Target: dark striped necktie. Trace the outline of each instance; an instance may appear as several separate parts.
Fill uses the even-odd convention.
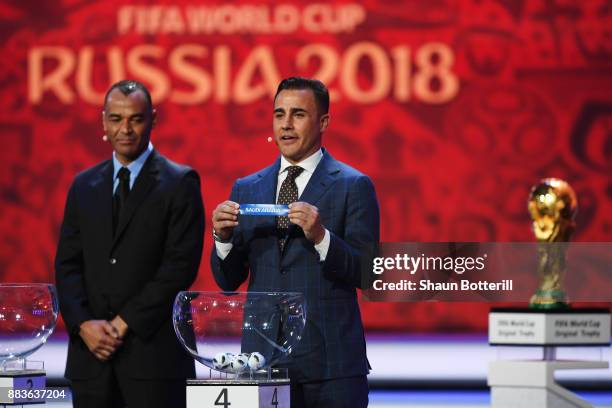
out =
[[[291,166],[287,168],[287,175],[281,186],[276,204],[290,204],[296,202],[298,199],[298,188],[295,179],[302,173],[304,169],[298,166]],[[279,240],[279,247],[282,254],[283,249],[288,237],[288,231],[290,223],[288,216],[277,216],[277,224]]]

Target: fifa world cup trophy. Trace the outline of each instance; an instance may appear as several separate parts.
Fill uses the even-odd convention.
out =
[[[566,294],[562,287],[566,261],[565,251],[575,227],[574,221],[577,211],[577,200],[575,192],[568,183],[559,179],[549,178],[542,180],[532,188],[528,203],[528,210],[533,221],[532,228],[538,243],[538,269],[539,287],[530,300],[530,307],[537,309],[561,309],[569,307],[567,303]]]
[[[531,190],[528,202],[528,209],[533,222],[532,227],[536,238],[538,283],[536,293],[531,297],[529,308],[494,308],[489,314],[489,344],[499,346],[523,347],[532,346],[542,350],[541,358],[524,360],[514,358],[495,361],[490,364],[487,382],[491,388],[491,408],[521,408],[544,407],[583,408],[594,407],[556,382],[556,371],[609,368],[609,362],[590,359],[557,359],[558,346],[599,347],[609,348],[610,342],[610,308],[578,307],[570,308],[564,284],[566,273],[566,256],[571,236],[575,229],[575,218],[578,206],[575,192],[566,181],[553,178],[540,180]],[[574,261],[582,259],[578,249],[586,247],[576,245],[571,254]],[[528,330],[518,329],[528,326]]]

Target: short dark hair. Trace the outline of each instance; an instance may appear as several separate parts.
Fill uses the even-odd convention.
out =
[[[282,90],[300,90],[309,89],[313,92],[320,116],[329,112],[329,92],[326,86],[320,80],[301,77],[288,77],[281,81],[277,89],[274,99],[274,101]]]
[[[133,80],[122,80],[112,85],[107,92],[104,99],[104,105],[105,109],[110,94],[117,89],[125,95],[129,95],[137,91],[140,91],[144,94],[149,106],[149,110],[153,109],[152,99],[150,93],[144,84],[140,82]]]

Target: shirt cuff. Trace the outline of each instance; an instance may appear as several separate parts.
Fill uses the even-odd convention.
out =
[[[315,250],[318,252],[320,258],[320,262],[326,261],[325,260],[329,249],[330,243],[330,233],[326,228],[324,237],[320,243],[314,245]]]
[[[226,258],[233,247],[233,243],[229,242],[230,243],[223,243],[216,241],[215,242],[215,246],[217,255],[222,261]]]

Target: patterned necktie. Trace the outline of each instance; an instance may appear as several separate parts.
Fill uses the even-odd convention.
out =
[[[304,169],[298,166],[291,166],[287,168],[287,175],[281,186],[276,204],[290,204],[298,200],[298,188],[295,179],[302,173]],[[279,236],[279,248],[282,254],[287,239],[288,229],[290,224],[288,216],[277,216],[277,225]]]
[[[113,197],[113,236],[115,233],[122,208],[124,208],[126,201],[130,191],[130,171],[126,167],[122,167],[119,171],[117,176],[119,180],[119,184],[117,188]]]

